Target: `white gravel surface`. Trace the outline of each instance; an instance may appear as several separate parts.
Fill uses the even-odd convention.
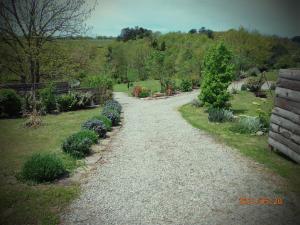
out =
[[[124,110],[124,121],[122,129],[114,138],[109,151],[104,154],[104,160],[100,163],[82,186],[82,195],[73,202],[61,219],[64,224],[105,225],[168,224],[177,225],[207,224],[211,225],[216,224],[228,225],[241,224],[253,224],[274,225],[299,224],[299,204],[293,194],[283,192],[284,181],[260,165],[240,155],[237,151],[218,143],[205,133],[189,125],[181,116],[177,110],[179,106],[187,103],[197,96],[198,92],[194,92],[165,99],[155,100],[144,100],[128,97],[122,93],[115,93],[116,99],[122,103]],[[257,198],[264,197],[273,198],[280,197],[284,198],[284,205],[240,205],[239,201],[240,197]]]

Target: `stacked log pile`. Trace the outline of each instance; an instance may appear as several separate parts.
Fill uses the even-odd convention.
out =
[[[271,147],[285,154],[298,163],[300,163],[300,69],[282,69],[279,73],[279,77],[277,82],[277,86],[275,91],[276,95],[275,100],[275,106],[272,112],[270,128],[269,137],[269,143]]]

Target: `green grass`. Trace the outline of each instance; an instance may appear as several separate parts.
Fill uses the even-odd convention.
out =
[[[32,153],[41,152],[54,152],[61,156],[65,165],[70,173],[77,167],[82,165],[82,161],[77,161],[71,157],[63,153],[61,149],[61,144],[65,138],[79,130],[82,123],[86,120],[94,116],[99,114],[100,108],[69,112],[56,115],[48,115],[43,117],[43,125],[36,129],[23,127],[25,119],[10,119],[0,120],[0,174],[1,178],[0,183],[0,208],[1,212],[0,219],[0,224],[58,224],[58,214],[65,205],[79,193],[79,187],[75,185],[66,186],[55,184],[31,185],[20,182],[16,177],[25,161]]]
[[[132,86],[128,89],[127,86],[127,84],[118,84],[114,85],[114,91],[119,92],[124,92],[129,94],[130,95],[132,91],[134,86],[140,86],[145,87],[151,90],[153,94],[155,92],[160,92],[161,88],[161,86],[159,80],[145,80],[147,81],[142,81],[134,82]]]
[[[240,151],[243,155],[247,156],[260,163],[263,164],[270,169],[288,180],[290,190],[300,193],[300,166],[276,153],[271,151],[268,146],[267,139],[267,135],[261,136],[255,136],[247,134],[241,134],[235,133],[230,129],[234,124],[230,122],[222,123],[212,123],[208,121],[208,115],[204,108],[196,108],[189,104],[180,107],[180,111],[182,115],[189,123],[195,127],[206,131],[213,135],[217,141],[224,142],[228,145]],[[268,112],[273,106],[273,98],[269,95],[267,100],[256,98],[251,92],[239,92],[231,101],[235,114],[243,114],[255,116],[258,115],[258,109]]]

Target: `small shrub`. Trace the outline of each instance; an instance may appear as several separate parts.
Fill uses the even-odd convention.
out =
[[[234,117],[232,111],[224,109],[214,108],[210,108],[208,111],[209,115],[208,116],[209,121],[214,122],[220,122],[233,121]]]
[[[187,79],[183,79],[181,82],[180,86],[180,90],[184,92],[187,92],[192,91],[192,81]]]
[[[98,76],[94,76],[88,77],[87,81],[88,87],[93,88],[99,88],[111,90],[113,89],[113,80],[109,77],[105,75],[100,75]]]
[[[75,109],[82,109],[86,108],[90,106],[93,99],[93,96],[91,92],[87,92],[83,93],[77,92],[76,94],[75,92],[75,97],[77,101],[76,102]]]
[[[91,150],[91,145],[92,147],[93,142],[88,136],[82,135],[81,131],[70,136],[63,142],[62,147],[63,151],[75,157],[81,158],[89,154]]]
[[[103,122],[105,125],[107,129],[107,131],[111,131],[112,129],[112,123],[110,119],[103,115],[97,115],[99,116],[94,116],[93,119],[99,120]]]
[[[25,94],[22,100],[22,113],[26,116],[28,114],[32,114],[34,110],[34,104],[37,111],[40,115],[42,115],[46,114],[46,110],[44,105],[40,99],[35,99],[35,102],[34,100],[34,96],[32,91],[30,91]]]
[[[14,90],[10,89],[3,89],[1,90],[0,91],[0,117],[8,117],[17,116],[20,114],[21,108],[21,99],[20,97]]]
[[[39,94],[41,102],[43,105],[46,111],[46,112],[50,112],[56,109],[56,98],[54,90],[54,86],[55,85],[51,84],[50,85],[43,89],[39,91]]]
[[[247,89],[247,84],[242,84],[241,87],[241,91],[247,91],[248,87]]]
[[[263,84],[262,80],[260,78],[256,77],[252,77],[248,78],[248,79],[246,83],[247,87],[250,90],[248,91],[255,92],[256,92],[260,90]]]
[[[249,133],[249,134],[258,132],[258,131],[262,130],[262,125],[259,118],[258,117],[244,116],[242,117],[240,117],[239,121],[233,126],[232,130],[235,132],[241,133],[244,134]]]
[[[191,103],[192,105],[193,106],[199,108],[199,107],[203,107],[204,105],[202,101],[198,99],[193,99]]]
[[[176,82],[170,78],[165,78],[160,80],[161,88],[161,93],[164,93],[169,96],[173,95],[175,92],[176,86]]]
[[[113,109],[108,108],[104,108],[102,111],[102,115],[106,116],[107,118],[111,120],[112,124],[112,126],[117,126],[119,124],[120,120],[120,113],[117,111]]]
[[[267,131],[269,130],[270,124],[271,111],[269,112],[265,112],[261,110],[257,110],[259,111],[258,113],[258,117],[261,125],[262,131],[266,132]]]
[[[93,130],[85,129],[83,129],[78,132],[76,134],[78,138],[87,138],[91,140],[92,144],[97,144],[98,142],[98,134]]]
[[[77,109],[76,108],[77,101],[76,96],[71,93],[67,93],[69,94],[64,94],[59,96],[57,99],[58,107],[61,112],[69,111]]]
[[[107,108],[113,109],[120,113],[121,113],[122,109],[122,107],[120,103],[118,101],[114,100],[108,100],[107,102],[106,100],[104,107]]]
[[[22,168],[21,173],[21,177],[26,180],[42,183],[40,182],[49,182],[54,180],[60,177],[66,173],[62,160],[57,156],[54,154],[33,154],[25,163]]]
[[[140,92],[138,97],[140,98],[144,98],[149,97],[151,92],[150,89],[143,87],[141,91],[142,92]]]
[[[132,95],[132,96],[137,97],[139,96],[142,90],[142,87],[140,86],[136,86],[133,88]]]
[[[82,128],[94,131],[100,136],[98,137],[104,138],[106,135],[107,129],[105,125],[102,121],[94,119],[90,119],[92,120],[89,120],[84,123],[83,122]]]

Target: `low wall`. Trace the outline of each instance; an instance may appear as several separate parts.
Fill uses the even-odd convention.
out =
[[[300,69],[285,69],[279,71],[279,77],[277,82],[277,86],[275,91],[276,95],[275,100],[275,104],[274,108],[272,112],[270,128],[269,137],[269,145],[272,147],[285,154],[298,163],[300,163]]]

